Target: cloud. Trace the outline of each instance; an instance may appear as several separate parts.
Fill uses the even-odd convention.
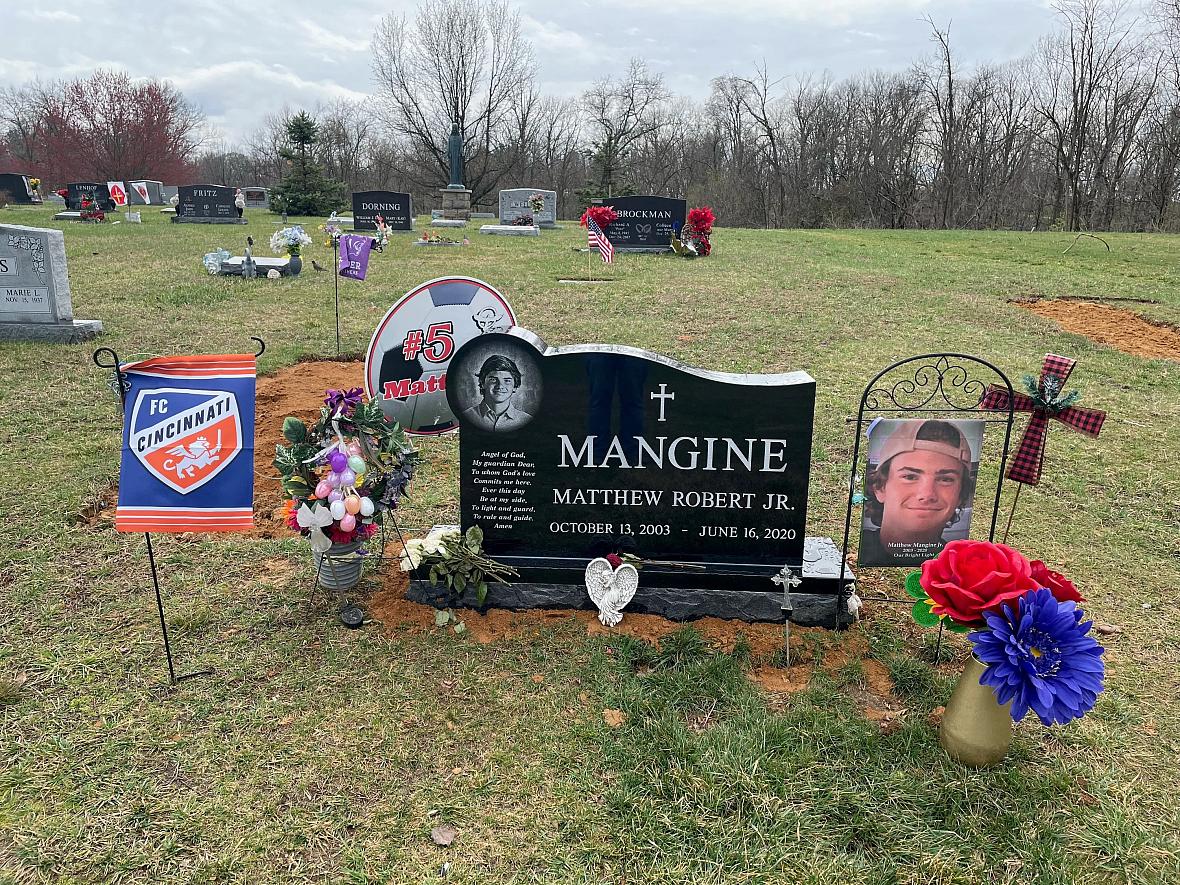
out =
[[[62,23],[80,23],[82,20],[80,16],[63,10],[20,10],[17,14],[19,18],[35,21],[40,21]]]
[[[342,52],[367,52],[369,43],[369,38],[368,34],[352,37],[329,30],[310,20],[301,18],[295,22],[310,46],[327,50]]]

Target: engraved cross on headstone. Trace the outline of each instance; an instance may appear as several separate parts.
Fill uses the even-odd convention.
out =
[[[666,392],[666,383],[659,384],[660,393],[651,392],[650,398],[659,401],[659,406],[660,412],[658,422],[666,422],[665,411],[666,400],[675,400],[675,394]]]

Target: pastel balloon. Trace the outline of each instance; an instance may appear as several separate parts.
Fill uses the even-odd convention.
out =
[[[348,465],[348,456],[342,452],[337,450],[332,452],[329,457],[329,462],[333,471],[338,472],[342,472]]]
[[[367,497],[362,497],[360,500],[360,514],[364,517],[372,516],[375,510],[375,506],[372,500]]]
[[[356,515],[361,509],[361,505],[359,497],[350,494],[344,501],[346,511],[350,514]]]
[[[359,442],[353,439],[347,446],[348,453],[353,456],[360,456],[362,452],[361,446]]]
[[[356,480],[356,474],[351,470],[346,467],[339,475],[340,479],[340,485],[344,487],[349,487],[353,486]]]
[[[315,496],[322,499],[328,497],[332,489],[331,485],[327,481],[322,479],[317,484],[315,488]]]
[[[347,515],[344,503],[343,501],[338,500],[330,504],[330,512],[333,519],[340,520]]]
[[[352,531],[356,526],[356,519],[354,515],[346,513],[340,520],[340,529],[343,531]]]
[[[348,458],[347,467],[357,474],[362,474],[365,470],[365,461],[360,457],[356,455],[353,455]]]
[[[332,489],[327,496],[327,500],[332,503],[343,500],[343,496],[341,492],[337,489]]]

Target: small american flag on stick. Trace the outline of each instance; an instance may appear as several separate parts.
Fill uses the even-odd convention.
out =
[[[613,247],[606,235],[596,221],[591,217],[586,217],[586,223],[588,234],[588,244],[591,249],[597,249],[604,263],[613,263]]]

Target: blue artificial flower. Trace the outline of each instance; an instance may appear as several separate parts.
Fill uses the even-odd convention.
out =
[[[980,682],[992,687],[1000,704],[1012,703],[1011,713],[1014,720],[1021,721],[1030,709],[1047,725],[1067,722],[1083,715],[1095,705],[1097,694],[1103,690],[1104,666],[1101,657],[1104,650],[1093,637],[1088,635],[1092,622],[1081,623],[1083,613],[1073,601],[1059,602],[1046,587],[1024,593],[1017,601],[1017,610],[1004,604],[1002,614],[986,613],[987,629],[970,633],[976,657],[987,666]]]

